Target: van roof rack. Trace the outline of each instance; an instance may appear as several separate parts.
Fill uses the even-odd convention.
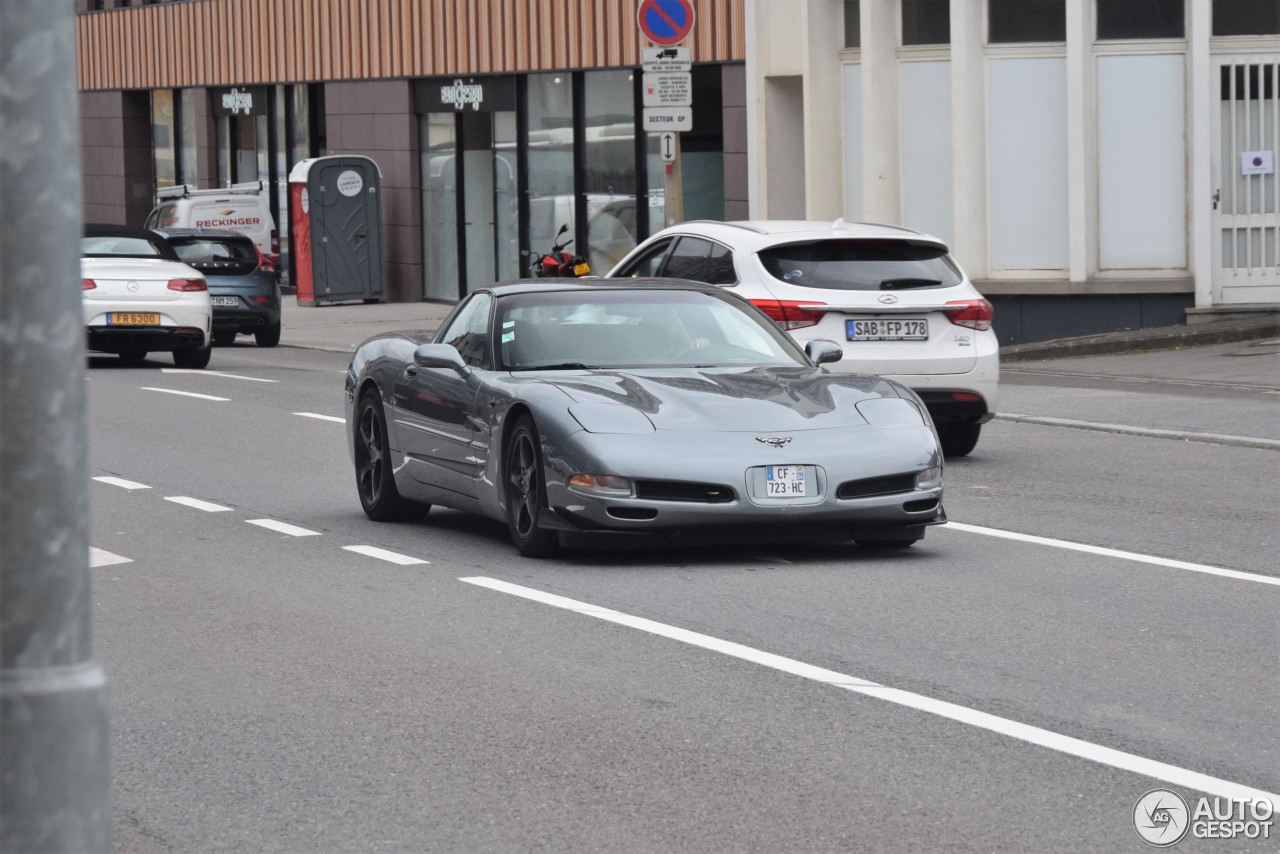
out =
[[[217,188],[201,189],[191,184],[176,185],[157,189],[156,194],[156,200],[202,196],[241,194],[256,194],[262,192],[265,187],[265,182],[261,180],[239,183],[223,188]]]

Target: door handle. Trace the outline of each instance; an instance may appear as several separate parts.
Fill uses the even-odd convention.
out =
[[[1219,205],[1220,199],[1220,189],[1215,189],[1212,199],[1213,205],[1213,209],[1217,210]]]

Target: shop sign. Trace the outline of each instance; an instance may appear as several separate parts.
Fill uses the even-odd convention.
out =
[[[489,112],[515,109],[515,90],[514,77],[500,77],[439,78],[414,81],[415,107],[419,113],[440,112],[460,112],[465,110]]]
[[[217,116],[222,117],[267,115],[267,89],[263,87],[235,87],[228,89],[212,89],[213,112]]]

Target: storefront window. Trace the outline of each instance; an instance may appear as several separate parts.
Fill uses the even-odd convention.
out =
[[[625,70],[588,72],[584,75],[585,115],[584,123],[585,143],[584,189],[587,199],[587,256],[593,270],[598,273],[608,272],[637,242],[635,231],[637,193],[636,178],[634,73]]]
[[[1280,4],[1273,0],[1213,0],[1212,15],[1213,19],[1212,28],[1214,36],[1255,35],[1272,35],[1280,33]]]
[[[527,79],[527,95],[528,111],[526,144],[530,208],[527,244],[534,253],[541,254],[548,250],[560,226],[567,225],[570,233],[575,233],[575,220],[572,77],[569,72],[530,75]]]
[[[424,295],[426,299],[452,301],[458,299],[457,167],[456,113],[433,112],[422,116],[420,134],[423,143],[422,152]]]
[[[174,110],[174,98],[172,90],[156,90],[151,93],[152,119],[152,136],[155,170],[155,183],[157,188],[173,186],[177,183],[177,167],[175,147],[175,138],[176,132]]]
[[[1097,0],[1097,36],[1099,40],[1128,39],[1183,38],[1185,29],[1184,0]]]
[[[177,92],[180,105],[180,121],[178,175],[178,183],[199,185],[197,115],[198,99],[205,96],[204,89],[188,89]]]
[[[949,44],[950,40],[950,0],[902,0],[902,45],[920,45]]]
[[[1065,0],[1036,0],[1032,2],[1025,0],[989,0],[988,9],[989,43],[1052,42],[1066,42],[1066,13]]]

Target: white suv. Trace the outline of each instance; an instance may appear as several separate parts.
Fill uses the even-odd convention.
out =
[[[992,329],[992,308],[949,255],[944,242],[899,226],[837,222],[775,221],[724,222],[690,221],[662,230],[635,248],[607,275],[611,277],[656,276],[698,281],[730,288],[768,314],[801,343],[818,337],[843,342],[845,359],[828,367],[834,370],[885,375],[917,391],[931,413],[947,456],[964,456],[974,449],[982,425],[995,414],[999,369],[998,341]]]

